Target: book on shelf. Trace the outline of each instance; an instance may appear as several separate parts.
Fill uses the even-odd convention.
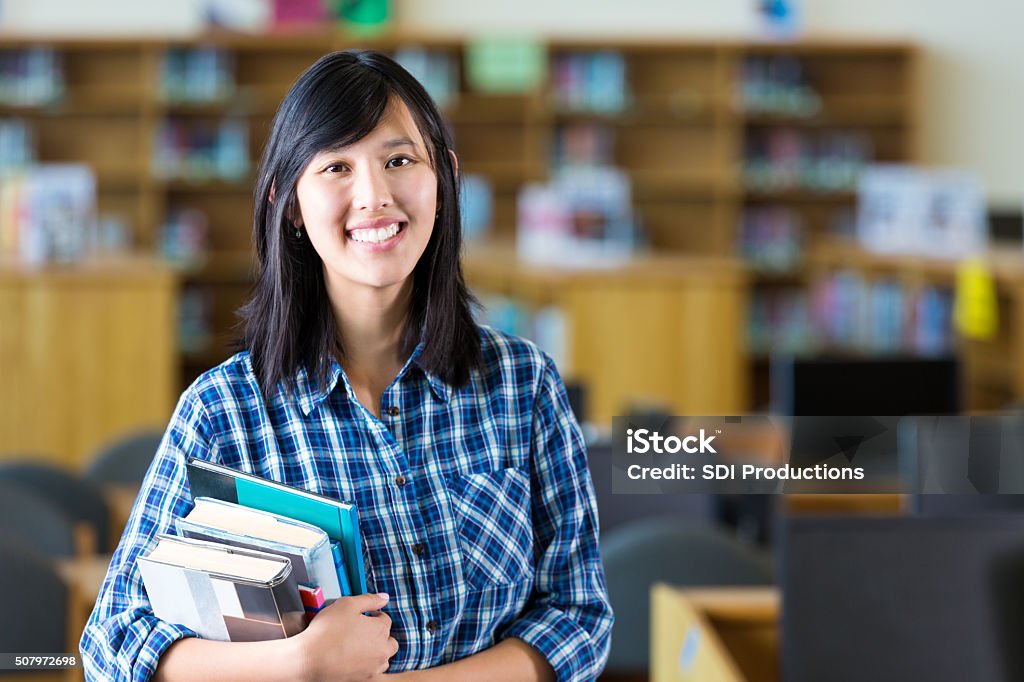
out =
[[[615,50],[598,50],[589,52],[577,51],[560,54],[552,62],[551,85],[553,97],[559,109],[568,112],[590,113],[600,115],[617,115],[626,110],[630,104],[626,64],[623,54]]]
[[[984,194],[980,178],[970,171],[951,168],[924,168],[901,164],[873,164],[866,169],[859,181],[856,228],[858,240],[865,249],[878,253],[920,255],[950,258],[962,258],[983,252],[988,247],[988,237]]]
[[[138,564],[154,614],[160,619],[187,627],[206,639],[225,641],[256,641],[285,638],[301,632],[308,621],[295,578],[292,564],[286,557],[223,544],[160,534],[153,545],[139,557]]]
[[[352,504],[232,469],[221,465],[193,458],[188,461],[186,469],[190,488],[193,499],[207,497],[282,516],[316,527],[325,532],[329,539],[337,544],[341,554],[338,573],[340,585],[347,579],[353,594],[367,593],[364,563],[356,507]]]
[[[425,49],[406,45],[394,53],[394,59],[420,82],[440,109],[445,110],[454,105],[458,99],[459,81],[458,61],[455,56],[445,51]]]
[[[521,188],[517,196],[517,220],[516,247],[518,256],[526,262],[557,265],[561,267],[614,267],[627,261],[638,247],[640,239],[632,204],[630,179],[623,170],[610,166],[563,166],[554,171],[548,184],[528,183]]]
[[[70,262],[84,257],[94,245],[96,234],[96,177],[94,171],[86,164],[50,163],[33,165],[6,175],[0,182],[0,255],[11,256],[25,263],[36,265],[48,262]]]

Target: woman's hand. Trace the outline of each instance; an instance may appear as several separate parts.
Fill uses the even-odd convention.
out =
[[[341,682],[369,680],[389,669],[389,659],[398,651],[397,641],[390,636],[391,619],[387,614],[378,612],[388,604],[388,595],[382,593],[339,598],[316,615],[306,629],[293,638],[301,657],[301,680],[337,680]],[[368,617],[364,612],[372,613]]]

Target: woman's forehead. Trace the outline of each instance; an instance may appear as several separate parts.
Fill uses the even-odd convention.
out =
[[[412,147],[419,151],[426,151],[426,146],[422,134],[406,104],[400,98],[392,97],[385,111],[375,127],[364,137],[351,143],[332,145],[319,153],[334,153],[344,151],[357,146],[368,145],[385,150],[404,147]]]

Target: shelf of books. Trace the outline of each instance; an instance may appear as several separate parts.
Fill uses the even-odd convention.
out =
[[[792,296],[808,298],[814,286],[808,266],[817,245],[850,235],[858,178],[867,163],[916,159],[915,47],[901,42],[813,41],[774,44],[710,41],[599,41],[461,40],[399,35],[359,42],[327,31],[305,35],[209,36],[192,40],[0,41],[0,167],[16,168],[39,162],[79,162],[94,171],[101,242],[108,248],[130,247],[153,252],[177,263],[183,278],[180,323],[184,383],[229,353],[237,308],[245,299],[253,270],[250,249],[253,174],[277,104],[297,75],[330,49],[371,46],[391,53],[423,82],[448,117],[460,159],[467,241],[517,242],[517,259],[554,251],[589,267],[601,263],[611,283],[621,280],[610,264],[648,253],[682,255],[722,266],[729,282],[735,261],[746,263],[750,284],[736,310],[747,316],[745,345],[758,354],[799,342],[805,330],[789,320]],[[750,390],[733,390],[734,402],[685,403],[696,410],[743,410]],[[598,389],[600,413],[622,410]],[[586,368],[605,385],[614,376],[610,369]],[[624,393],[635,394],[643,383],[623,375]],[[617,349],[623,357],[649,347],[639,343]],[[695,356],[685,372],[701,375],[701,362]],[[749,384],[749,364],[738,360],[739,370]],[[552,232],[563,249],[550,249]]]

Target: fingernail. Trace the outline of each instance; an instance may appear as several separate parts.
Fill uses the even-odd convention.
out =
[[[386,601],[389,601],[390,597],[388,593],[382,592],[380,592],[376,595]]]

